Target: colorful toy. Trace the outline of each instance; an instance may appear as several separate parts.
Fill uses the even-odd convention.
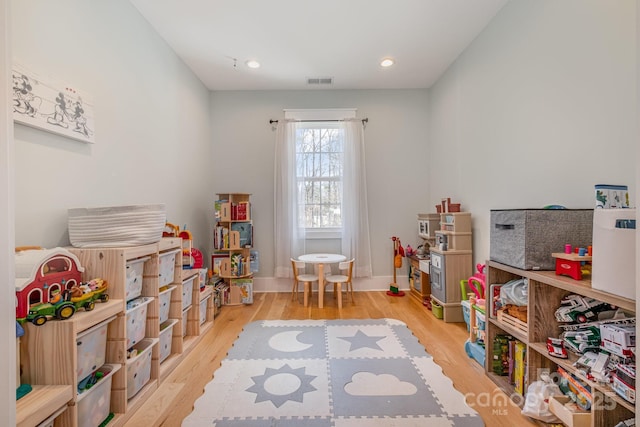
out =
[[[555,269],[556,275],[565,275],[577,280],[581,280],[584,273],[587,274],[591,271],[583,266],[592,261],[592,257],[588,255],[581,255],[573,253],[552,253],[552,255],[555,259]]]
[[[560,307],[555,312],[555,317],[558,322],[574,322],[585,323],[589,320],[596,320],[598,313],[611,309],[610,305],[595,299],[572,294],[562,299]]]
[[[395,236],[391,237],[391,239],[393,242],[394,249],[393,250],[393,281],[390,285],[390,290],[386,292],[388,296],[403,296],[405,295],[404,291],[399,290],[399,288],[396,282],[396,269],[402,267],[402,259],[404,256],[404,250],[401,244],[400,239]]]
[[[63,248],[46,249],[30,247],[28,249],[16,248],[15,261],[16,277],[15,281],[16,293],[16,319],[21,322],[28,320],[33,321],[38,315],[39,310],[43,312],[42,316],[51,316],[52,315],[60,319],[69,318],[74,314],[76,307],[70,300],[70,293],[65,299],[65,292],[74,286],[80,285],[82,273],[84,269],[75,255]],[[44,317],[44,321],[39,320],[41,325],[46,321],[46,317]]]
[[[546,343],[548,354],[555,357],[566,359],[568,358],[568,354],[564,346],[562,339],[558,338],[548,337]]]

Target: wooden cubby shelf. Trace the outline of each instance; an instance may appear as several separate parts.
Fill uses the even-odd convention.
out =
[[[201,269],[183,269],[182,250],[182,238],[170,237],[153,244],[128,247],[106,248],[68,248],[79,260],[84,269],[83,280],[101,278],[107,281],[109,301],[96,303],[92,311],[79,310],[67,320],[50,320],[41,326],[25,323],[25,335],[20,339],[23,373],[21,377],[22,383],[35,384],[34,390],[17,402],[17,418],[19,426],[34,426],[45,420],[36,417],[49,416],[56,412],[55,427],[77,427],[80,423],[78,384],[78,358],[73,350],[85,332],[101,327],[106,331],[105,364],[117,367],[110,375],[111,387],[104,395],[109,396],[109,412],[114,414],[108,426],[123,426],[158,388],[159,384],[180,364],[184,357],[213,325],[213,287],[200,284]],[[145,302],[145,318],[127,318],[128,283],[131,279],[127,272],[128,264],[141,265],[141,296]],[[170,353],[160,362],[160,290],[168,280],[167,288],[172,288],[167,322],[173,325],[170,337]],[[150,359],[149,378],[146,382],[132,386],[127,374],[127,361],[133,362],[135,354],[128,360],[129,349],[140,345],[138,354]],[[144,324],[144,337],[131,341],[130,332]],[[172,277],[160,264],[164,256],[173,262]],[[188,318],[183,318],[182,304],[190,299]],[[185,280],[191,281],[190,291],[182,288]]]
[[[593,298],[613,305],[631,314],[635,314],[635,300],[630,299],[592,288],[588,277],[578,281],[564,276],[558,276],[552,271],[534,271],[522,270],[493,261],[487,261],[487,284],[503,284],[514,279],[526,278],[529,282],[528,289],[528,304],[526,330],[500,320],[487,310],[489,315],[486,328],[486,352],[485,373],[493,382],[509,396],[514,396],[515,388],[506,377],[494,374],[492,362],[494,339],[498,334],[510,335],[526,345],[526,362],[525,384],[540,380],[541,371],[555,372],[559,366],[576,376],[591,388],[594,404],[590,411],[592,427],[612,426],[621,421],[635,417],[635,405],[615,393],[609,385],[588,380],[573,364],[579,357],[569,351],[569,359],[556,358],[548,353],[546,343],[547,337],[559,337],[561,331],[560,324],[555,318],[554,314],[562,299],[568,295],[575,294]],[[523,397],[519,402],[524,403]]]

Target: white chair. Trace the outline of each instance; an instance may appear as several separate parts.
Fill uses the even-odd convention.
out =
[[[334,294],[337,298],[338,304],[338,308],[342,309],[342,283],[346,284],[345,289],[351,296],[351,302],[354,303],[352,277],[353,271],[354,259],[347,261],[339,262],[339,269],[342,274],[333,275],[332,274],[325,277],[325,286],[330,283],[334,283]]]
[[[292,299],[298,299],[298,289],[301,282],[304,284],[304,307],[308,306],[309,300],[310,295],[312,291],[312,283],[318,281],[318,275],[314,274],[300,274],[300,272],[303,272],[306,266],[305,262],[296,260],[291,258],[292,267],[293,271],[293,276]]]

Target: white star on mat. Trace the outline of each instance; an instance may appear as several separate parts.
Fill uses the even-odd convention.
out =
[[[369,348],[373,349],[382,350],[382,348],[376,343],[386,337],[384,336],[368,336],[359,329],[353,337],[336,337],[346,341],[351,342],[350,351],[356,350],[360,348]]]
[[[291,368],[287,363],[278,369],[266,368],[264,374],[251,377],[255,384],[245,391],[256,393],[255,403],[266,401],[270,401],[278,408],[289,400],[303,403],[304,393],[318,390],[310,382],[317,377],[310,374],[306,376],[304,367],[296,369]],[[271,387],[274,384],[280,384],[285,390],[285,391],[278,394],[271,393],[266,389]],[[286,388],[292,386],[291,376],[297,377],[298,382],[294,384],[298,388],[288,393],[286,393]],[[265,386],[268,381],[269,386]],[[283,378],[275,378],[279,376]]]

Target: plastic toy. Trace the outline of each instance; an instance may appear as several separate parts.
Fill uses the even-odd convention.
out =
[[[592,257],[588,255],[581,255],[573,253],[552,253],[552,255],[555,259],[555,271],[556,275],[565,275],[577,280],[581,280],[584,273],[587,274],[591,271],[583,267],[587,262],[591,262]]]
[[[548,337],[546,343],[548,354],[552,356],[565,359],[568,358],[568,353],[564,347],[562,339],[558,338]]]
[[[577,295],[569,295],[562,299],[560,307],[555,312],[555,317],[558,322],[575,322],[584,323],[590,320],[596,320],[597,316],[597,313],[611,309],[610,305],[594,299]]]
[[[15,259],[16,273],[16,320],[23,322],[28,320],[40,325],[45,323],[48,316],[53,316],[59,319],[66,319],[72,316],[77,309],[76,302],[72,301],[70,289],[81,284],[81,277],[84,270],[76,256],[64,248],[43,249],[38,247],[22,247],[16,249]]]
[[[402,259],[404,256],[404,250],[401,244],[400,239],[395,236],[391,237],[391,239],[393,242],[394,249],[393,250],[393,281],[390,285],[390,290],[386,292],[388,296],[403,296],[405,295],[404,291],[399,290],[398,286],[396,282],[396,269],[402,267]]]
[[[477,300],[477,304],[480,306],[485,306],[486,288],[486,277],[484,273],[485,265],[483,264],[477,264],[476,266],[477,272],[467,279],[467,285],[472,292],[474,293]]]

